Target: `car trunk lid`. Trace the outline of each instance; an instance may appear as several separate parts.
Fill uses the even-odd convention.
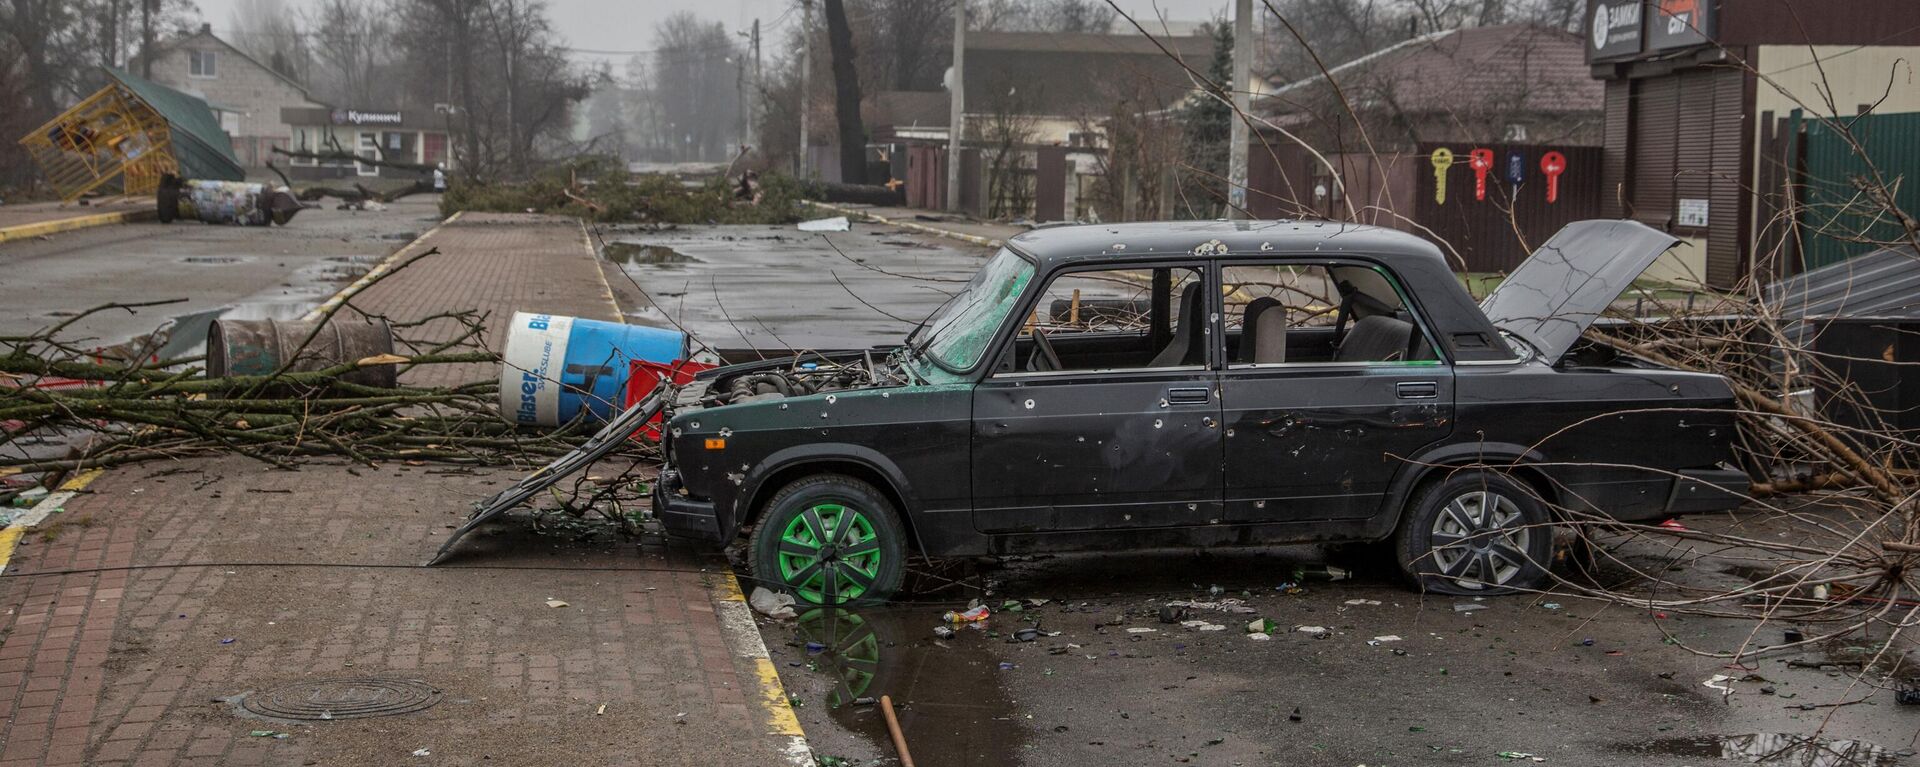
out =
[[[1482,303],[1483,312],[1495,325],[1532,345],[1549,361],[1559,360],[1599,315],[1659,257],[1680,240],[1633,220],[1591,220],[1571,223],[1554,235],[1508,276]]]

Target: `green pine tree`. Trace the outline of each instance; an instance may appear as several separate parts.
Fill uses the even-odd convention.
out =
[[[1176,200],[1177,217],[1212,218],[1224,203],[1224,179],[1227,173],[1232,114],[1230,89],[1234,40],[1230,24],[1223,19],[1210,24],[1214,47],[1207,73],[1209,94],[1192,94],[1181,114],[1181,121],[1187,141],[1187,162],[1191,169],[1182,174],[1183,201]]]

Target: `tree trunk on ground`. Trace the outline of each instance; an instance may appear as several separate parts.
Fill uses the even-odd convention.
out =
[[[827,20],[832,69],[835,82],[836,111],[840,149],[841,181],[850,184],[866,184],[865,133],[860,114],[860,87],[854,61],[853,39],[843,0],[824,0],[824,12]]]

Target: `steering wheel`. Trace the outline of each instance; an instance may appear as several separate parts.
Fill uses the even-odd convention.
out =
[[[1028,359],[1027,369],[1031,371],[1056,371],[1064,369],[1057,355],[1043,331],[1036,327],[1033,331],[1035,349]]]

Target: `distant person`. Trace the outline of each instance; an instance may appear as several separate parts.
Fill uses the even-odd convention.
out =
[[[758,180],[758,171],[748,170],[742,174],[735,192],[736,201],[757,205],[761,200],[763,193]]]
[[[445,192],[447,187],[446,176],[444,172],[444,163],[437,164],[433,172],[433,187],[436,192]]]

